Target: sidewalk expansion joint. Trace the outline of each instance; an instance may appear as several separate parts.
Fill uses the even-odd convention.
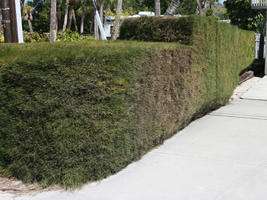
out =
[[[241,100],[245,100],[256,101],[260,101],[267,102],[267,99],[263,99],[251,98],[246,98],[240,97]]]
[[[219,113],[210,113],[212,114],[207,114],[211,116],[222,117],[238,118],[245,119],[261,120],[267,120],[267,116],[263,116],[251,115],[243,115],[235,114]]]

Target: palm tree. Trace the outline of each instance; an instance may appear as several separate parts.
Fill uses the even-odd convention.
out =
[[[203,16],[203,7],[202,9],[203,3],[204,2],[204,6],[205,4],[205,2],[203,0],[202,2],[202,6],[200,1],[201,0],[196,0],[197,2],[197,6],[199,11],[199,15],[202,16]]]
[[[86,7],[82,7],[81,21],[80,26],[80,33],[83,34],[84,30],[84,22],[85,16],[87,12],[87,8]]]
[[[51,4],[50,19],[50,42],[54,42],[56,41],[57,29],[57,17],[56,13],[57,5],[57,0],[51,0]]]
[[[117,3],[116,16],[113,29],[112,32],[111,40],[112,38],[112,40],[116,40],[118,36],[119,29],[120,23],[120,15],[122,11],[122,6],[123,0],[117,0]]]
[[[74,6],[76,2],[76,0],[71,0],[70,3],[70,7],[69,20],[68,29],[71,29],[72,21],[72,19],[75,27],[75,31],[79,32],[78,31],[78,28],[76,18],[74,7]]]
[[[68,11],[69,9],[69,0],[66,0],[65,3],[65,9],[64,20],[62,30],[65,31],[67,26]]]
[[[160,8],[160,0],[154,0],[155,8],[155,16],[160,16],[161,13],[159,12],[161,11]]]
[[[180,5],[182,0],[172,0],[171,3],[164,14],[164,15],[168,15],[171,16],[175,14],[177,10]],[[199,15],[202,16],[204,15],[203,9],[206,2],[206,0],[196,0],[198,9],[199,11]],[[211,3],[216,1],[218,0],[211,0]]]
[[[62,2],[63,4],[62,0],[57,0],[57,26],[59,27],[61,23],[61,12]]]
[[[21,8],[21,13],[23,13],[24,6],[25,2],[25,0],[20,0]]]
[[[34,8],[29,5],[25,5],[23,9],[23,19],[28,22],[29,30],[30,34],[34,33],[33,32],[32,23],[31,21],[33,20],[32,12],[33,14]]]
[[[181,3],[181,0],[172,0],[170,5],[168,7],[165,13],[164,14],[164,15],[171,16],[175,14],[177,10]]]
[[[90,8],[90,5],[88,0],[80,0],[80,7],[77,11],[78,15],[81,16],[80,29],[80,30],[81,35],[84,31],[84,23],[85,17],[88,12]]]

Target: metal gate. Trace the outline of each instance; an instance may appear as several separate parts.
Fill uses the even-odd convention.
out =
[[[259,33],[255,33],[255,58],[257,59],[258,58],[259,50],[260,38],[260,34]],[[265,46],[266,42],[266,36],[264,39],[265,42],[264,47],[264,52],[263,56],[265,59],[265,48],[266,44]]]

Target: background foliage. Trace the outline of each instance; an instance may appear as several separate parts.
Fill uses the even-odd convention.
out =
[[[230,20],[231,18],[231,23],[238,26],[239,28],[260,32],[261,28],[264,18],[262,13],[258,10],[253,10],[251,7],[251,1],[249,0],[227,0],[224,2],[228,15]]]
[[[27,2],[27,7],[34,9],[32,15],[33,16],[32,23],[34,31],[40,33],[49,33],[50,7],[50,0],[35,0]],[[92,6],[92,2],[88,0],[72,0],[71,2],[74,6],[74,10],[76,14],[77,25],[79,26],[81,23],[81,18],[83,9],[85,8],[86,12],[85,18],[84,33],[89,34],[93,34],[94,30],[94,10]],[[123,16],[138,14],[139,11],[154,11],[154,1],[150,0],[123,0]],[[180,5],[178,9],[176,14],[187,15],[192,15],[197,13],[197,7],[196,0],[183,0]],[[115,16],[116,12],[117,0],[104,0],[103,3],[104,12],[104,16],[110,15]],[[58,0],[57,16],[58,18],[58,29],[61,30],[62,28],[65,11],[65,0]],[[210,9],[215,10],[214,15],[220,18],[224,17],[224,9],[222,5],[213,3],[217,1],[212,1],[212,5]],[[161,12],[163,15],[171,2],[171,0],[161,0]],[[23,29],[29,31],[28,23],[24,19],[23,24]],[[74,25],[72,22],[71,30],[75,31]],[[100,0],[97,1],[98,9],[100,8]]]

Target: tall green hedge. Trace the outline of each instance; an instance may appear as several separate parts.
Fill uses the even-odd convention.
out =
[[[208,17],[191,16],[187,17],[150,17],[132,18],[124,20],[120,30],[120,40],[156,41],[182,43],[180,44],[186,44],[192,48],[192,65],[199,75],[202,74],[204,87],[202,87],[200,92],[203,96],[201,106],[206,101],[210,102],[211,101],[217,104],[223,104],[227,102],[238,82],[238,75],[241,70],[249,66],[253,62],[254,42],[254,34],[255,33],[239,29],[235,26],[225,23],[219,23],[214,17]]]
[[[187,19],[188,27],[192,27],[190,34],[186,33],[186,40],[192,45],[181,45],[176,42],[166,43],[125,41],[105,42],[42,43],[18,45],[0,45],[0,174],[8,176],[14,176],[26,182],[32,182],[37,181],[45,185],[58,184],[68,187],[74,187],[90,181],[98,180],[115,173],[172,135],[185,126],[195,117],[226,103],[237,81],[238,73],[253,61],[253,33],[242,31],[227,24],[218,24],[214,19],[191,17]]]

